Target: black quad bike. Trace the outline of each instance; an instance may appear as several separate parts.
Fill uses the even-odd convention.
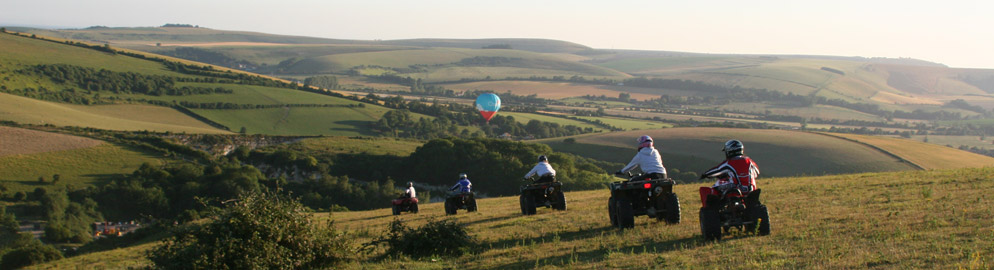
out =
[[[475,193],[471,192],[452,192],[447,195],[444,204],[444,208],[447,215],[452,215],[456,214],[458,209],[464,209],[469,212],[473,212],[477,211],[477,203],[475,197]]]
[[[554,180],[551,182],[535,182],[521,186],[520,191],[519,202],[521,209],[522,215],[534,215],[538,206],[550,207],[556,210],[566,211],[567,207],[566,199],[562,187],[562,183]]]
[[[759,235],[770,235],[770,221],[767,207],[759,201],[761,190],[757,189],[744,195],[739,190],[734,188],[721,192],[709,187],[701,187],[700,192],[703,206],[700,210],[700,224],[702,235],[705,239],[717,241],[721,240],[723,232],[727,234],[732,228],[748,233],[755,233]]]
[[[650,178],[641,174],[632,176],[621,174],[615,174],[619,177],[629,177],[629,181],[621,181],[610,183],[609,187],[611,194],[608,204],[608,208],[611,224],[621,229],[634,227],[634,217],[644,215],[671,224],[676,224],[680,222],[680,205],[677,195],[671,191],[675,181],[669,178],[661,179]]]
[[[418,213],[419,210],[418,205],[419,201],[417,198],[413,198],[405,196],[400,197],[392,200],[392,211],[393,215],[398,215],[402,212]]]

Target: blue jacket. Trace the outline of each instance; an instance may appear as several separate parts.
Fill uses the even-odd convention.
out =
[[[472,187],[472,185],[468,178],[463,178],[458,181],[450,190],[455,191],[466,192],[470,192]]]

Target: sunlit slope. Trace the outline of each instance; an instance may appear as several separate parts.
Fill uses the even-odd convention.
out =
[[[114,130],[139,130],[199,133],[225,133],[229,131],[213,127],[207,123],[169,107],[147,105],[126,101],[148,100],[168,104],[191,103],[193,107],[226,103],[244,107],[268,106],[268,109],[216,110],[193,109],[201,116],[211,121],[220,123],[235,132],[245,126],[251,134],[311,135],[341,135],[346,136],[371,135],[370,126],[389,109],[371,104],[360,105],[356,101],[299,90],[253,85],[181,81],[176,83],[176,87],[219,88],[232,91],[224,94],[164,95],[151,95],[82,90],[78,85],[54,80],[46,76],[24,71],[39,65],[66,65],[118,72],[127,72],[150,75],[197,79],[202,77],[168,70],[162,63],[33,38],[3,34],[0,37],[0,62],[1,86],[6,90],[38,89],[86,91],[85,95],[112,98],[128,105],[104,105],[88,106],[44,101],[13,95],[0,93],[0,120],[34,124],[51,124],[61,126],[80,126]],[[290,115],[284,111],[294,111]]]
[[[423,65],[431,72],[452,72],[432,66],[462,63],[458,67],[445,67],[452,69],[492,68],[496,67],[547,70],[554,70],[564,74],[572,73],[577,75],[598,76],[627,76],[626,74],[613,70],[577,62],[571,58],[557,55],[536,53],[516,50],[494,49],[487,50],[475,49],[445,48],[430,48],[423,49],[337,54],[306,59],[295,64],[289,68],[287,72],[308,74],[321,73],[342,73],[353,67],[365,65],[393,68],[409,68],[414,65]],[[492,66],[482,66],[475,62],[460,62],[466,59],[471,59],[477,57],[488,58],[482,62],[488,62],[490,58],[504,58],[505,62]],[[502,74],[489,74],[495,78],[503,78]]]
[[[830,136],[836,136],[871,145],[898,156],[926,169],[966,168],[975,167],[989,167],[994,166],[994,158],[935,144],[931,144],[913,140],[876,136],[871,136],[851,134],[839,134],[831,133]]]
[[[569,211],[559,213],[542,207],[535,216],[521,216],[517,197],[479,199],[479,212],[445,217],[441,203],[422,204],[420,214],[403,213],[399,218],[415,228],[431,219],[448,219],[464,225],[479,242],[468,255],[417,260],[401,257],[376,257],[384,251],[380,248],[367,256],[376,258],[345,266],[350,268],[485,269],[536,268],[549,269],[664,268],[744,269],[805,268],[829,269],[870,268],[947,268],[986,269],[994,265],[994,230],[987,225],[994,216],[994,205],[983,203],[986,195],[976,191],[994,188],[994,169],[960,169],[952,170],[860,174],[799,178],[761,178],[757,184],[763,189],[762,200],[769,208],[773,234],[761,237],[748,236],[735,231],[721,243],[709,243],[701,240],[697,212],[701,205],[695,184],[677,185],[674,190],[680,198],[683,213],[680,225],[666,225],[637,216],[634,229],[620,231],[609,226],[606,205],[609,193],[605,190],[566,193]],[[397,218],[385,209],[334,213],[330,215],[336,227],[355,233],[365,242],[384,235],[390,222]],[[149,264],[141,255],[150,246],[140,246],[113,251],[96,253],[35,266],[40,269],[138,265]],[[329,214],[317,214],[317,220],[329,219]]]
[[[571,144],[556,140],[541,140],[558,151],[564,151],[602,160],[627,164],[635,154],[636,138],[642,135],[650,135],[655,141],[655,147],[662,153],[664,165],[668,168],[700,173],[716,165],[724,159],[721,149],[724,142],[731,139],[737,139],[743,142],[746,148],[746,154],[757,162],[763,176],[784,176],[815,175],[910,170],[916,167],[868,146],[842,139],[816,134],[796,131],[718,128],[668,128],[664,129],[619,132],[576,137],[576,143]]]
[[[990,82],[994,74],[994,70],[953,69],[939,66],[883,63],[870,59],[792,56],[787,57],[681,54],[666,56],[629,57],[623,56],[598,60],[595,64],[632,74],[691,80],[732,87],[759,88],[803,95],[814,95],[860,103],[877,102],[884,104],[942,104],[943,98],[938,96],[986,94],[994,90]]]
[[[88,106],[49,102],[8,94],[0,93],[0,120],[12,121],[27,124],[90,127],[108,130],[174,132],[203,133],[230,133],[227,131],[218,129],[171,108],[151,105],[102,105]]]
[[[164,162],[161,157],[128,147],[106,143],[89,147],[28,154],[0,156],[0,182],[14,192],[18,191],[29,192],[40,186],[52,186],[53,175],[60,174],[60,180],[55,185],[61,186],[70,185],[77,187],[101,184],[121,175],[133,172],[146,162],[157,166]],[[45,183],[38,183],[39,177],[44,177]]]

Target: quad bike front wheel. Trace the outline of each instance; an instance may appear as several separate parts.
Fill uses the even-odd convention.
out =
[[[399,215],[400,213],[400,207],[397,205],[393,205],[392,207],[392,211],[393,215]]]

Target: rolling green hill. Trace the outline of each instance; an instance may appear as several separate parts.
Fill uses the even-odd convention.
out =
[[[117,105],[97,105],[91,106],[48,102],[4,93],[0,93],[0,119],[25,124],[91,127],[102,129],[129,131],[142,131],[204,133],[212,134],[219,133],[230,133],[229,131],[218,129],[169,107],[146,105],[125,104]]]
[[[769,208],[772,232],[769,236],[751,236],[735,231],[718,244],[701,240],[697,211],[701,205],[695,184],[676,185],[673,191],[681,197],[682,221],[676,225],[666,225],[637,216],[634,229],[621,231],[609,226],[606,207],[609,193],[604,190],[567,193],[568,211],[558,212],[542,208],[534,216],[521,216],[516,197],[479,199],[479,212],[444,217],[441,203],[422,204],[420,213],[392,216],[389,209],[315,214],[315,220],[334,220],[337,228],[353,233],[364,243],[386,234],[388,224],[397,218],[416,228],[432,219],[450,220],[464,226],[478,242],[466,255],[455,257],[435,257],[417,260],[401,256],[381,256],[383,247],[365,256],[362,261],[342,266],[346,268],[423,269],[504,269],[531,268],[554,269],[657,268],[681,268],[761,269],[796,268],[839,269],[858,268],[940,268],[985,269],[994,265],[994,239],[988,224],[994,213],[984,194],[976,191],[994,188],[993,170],[989,168],[864,174],[796,178],[759,178],[758,185],[764,190],[762,201]],[[149,264],[142,253],[156,244],[143,245],[71,258],[34,266],[30,269],[58,269],[143,266]]]
[[[32,136],[34,140],[32,147],[43,147],[46,151],[22,154],[4,155],[0,157],[0,182],[10,189],[11,193],[19,191],[30,192],[39,187],[47,187],[52,186],[53,174],[60,174],[60,181],[54,185],[62,186],[71,185],[79,187],[104,183],[123,174],[129,174],[135,170],[143,163],[149,163],[155,165],[162,165],[166,160],[153,153],[130,147],[101,142],[97,145],[73,148],[58,147],[58,144],[65,141],[65,137],[74,137],[69,135],[51,134],[44,132],[32,132],[28,134],[21,134],[21,136]],[[19,138],[10,137],[1,131],[0,136],[3,140],[19,140]],[[44,177],[47,181],[43,184],[38,182],[39,177]]]
[[[280,87],[233,83],[208,76],[176,71],[161,63],[130,56],[45,40],[0,33],[0,46],[13,50],[0,50],[0,85],[5,93],[0,93],[0,120],[34,124],[50,124],[62,126],[82,126],[114,130],[139,130],[202,133],[225,133],[230,131],[211,126],[211,122],[221,123],[233,132],[245,126],[251,134],[318,135],[370,135],[370,127],[389,109],[331,96]],[[216,89],[227,92],[207,94],[159,95],[127,91],[135,88],[148,87],[146,81],[175,88]],[[124,83],[134,85],[119,91],[93,90],[92,83],[84,85],[75,81],[95,80],[111,87]],[[203,105],[223,104],[254,108],[242,110],[203,109]],[[170,106],[154,106],[148,104],[194,106],[197,115],[188,115]],[[96,102],[104,105],[84,105],[79,102],[67,102],[68,97],[77,100],[87,99],[84,103]],[[78,78],[80,73],[103,76],[110,79]],[[13,93],[46,99],[46,101],[20,96]],[[217,72],[223,76],[232,76],[230,72]]]

